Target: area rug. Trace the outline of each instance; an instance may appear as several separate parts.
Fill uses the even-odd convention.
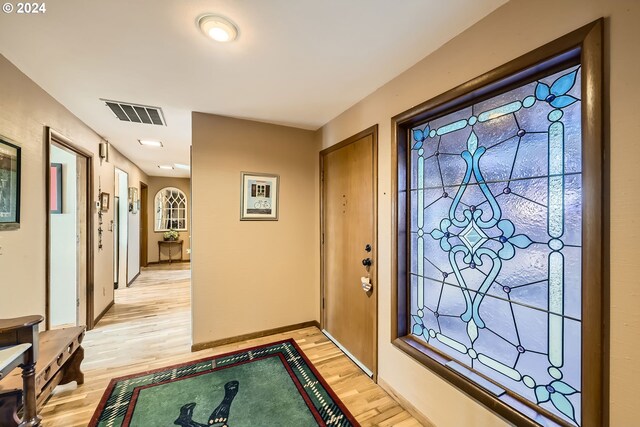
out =
[[[90,423],[89,427],[168,427],[174,425],[185,427],[250,427],[283,426],[299,427],[314,426],[360,426],[292,339],[124,377],[112,379],[99,404]]]

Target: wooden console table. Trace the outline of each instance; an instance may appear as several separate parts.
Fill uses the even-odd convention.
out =
[[[161,248],[164,246],[168,246],[169,259],[167,261],[171,264],[173,260],[172,255],[172,250],[173,246],[179,246],[179,259],[176,259],[176,261],[183,261],[183,240],[173,240],[175,241],[167,240],[162,240],[158,242],[158,263],[162,262],[161,255]]]

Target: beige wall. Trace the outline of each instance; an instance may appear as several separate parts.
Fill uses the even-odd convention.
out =
[[[155,232],[154,229],[154,201],[157,192],[166,187],[174,187],[179,189],[184,192],[187,198],[188,207],[187,218],[187,231],[180,231],[180,239],[184,241],[182,254],[183,260],[187,260],[191,257],[188,250],[190,247],[190,239],[191,221],[190,217],[191,213],[191,199],[190,178],[184,178],[156,177],[150,177],[148,183],[148,262],[158,262],[158,246],[157,242],[163,240],[163,236],[164,232]],[[163,260],[167,260],[167,255],[163,254]]]
[[[512,0],[323,127],[322,146],[328,147],[355,133],[376,123],[380,125],[379,144],[379,375],[431,419],[439,427],[468,425],[481,426],[505,425],[503,421],[456,389],[394,348],[390,343],[391,207],[390,201],[391,177],[391,117],[586,24],[601,17],[606,17],[606,55],[609,69],[605,72],[610,88],[611,192],[611,341],[610,398],[611,426],[638,426],[636,388],[640,375],[640,286],[637,256],[640,244],[640,228],[637,217],[640,206],[637,190],[640,184],[636,163],[640,155],[640,121],[637,116],[637,103],[640,98],[640,86],[636,83],[640,73],[638,46],[640,39],[640,2],[617,0]]]
[[[22,147],[21,229],[14,231],[0,231],[0,271],[2,275],[0,282],[0,318],[5,318],[30,314],[45,314],[46,300],[45,278],[46,248],[45,177],[45,126],[49,126],[65,136],[78,146],[94,153],[98,153],[98,144],[104,140],[15,67],[4,57],[0,55],[0,135]],[[113,236],[108,226],[113,216],[113,208],[104,217],[103,250],[98,250],[97,215],[94,211],[94,251],[95,287],[94,312],[97,317],[113,299]],[[110,163],[100,164],[98,155],[94,154],[94,193],[97,199],[99,182],[103,191],[114,194],[114,165],[128,172],[130,176],[147,177],[144,173],[113,148]]]
[[[319,319],[319,270],[318,149],[313,132],[281,126],[197,113],[192,115],[192,189],[193,193],[192,238],[192,271],[193,343],[197,344],[247,333]],[[240,187],[241,171],[280,174],[279,221],[240,221]]]

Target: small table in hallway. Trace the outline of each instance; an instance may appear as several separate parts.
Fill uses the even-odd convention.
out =
[[[167,261],[171,264],[173,260],[172,255],[172,249],[174,245],[179,247],[179,259],[176,259],[176,261],[182,261],[183,259],[182,252],[183,254],[183,240],[162,240],[158,242],[158,263],[162,262],[161,255],[162,251],[161,250],[163,246],[168,246],[169,259],[165,261]]]

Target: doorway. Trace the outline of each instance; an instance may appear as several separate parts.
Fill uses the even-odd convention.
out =
[[[121,286],[125,288],[128,284],[128,222],[128,173],[115,167],[115,173],[114,220],[113,234],[114,238],[114,288],[117,289]]]
[[[148,267],[148,194],[148,185],[140,181],[140,253],[140,267]]]
[[[377,152],[377,125],[320,152],[321,190],[321,234],[322,327],[324,333],[333,341],[369,375],[375,378],[377,367]]]
[[[92,201],[92,154],[77,147],[59,133],[47,128],[47,156],[45,180],[48,193],[46,206],[47,212],[47,257],[46,272],[47,288],[46,325],[47,329],[55,329],[69,326],[86,325],[88,330],[93,327],[93,259],[91,199]]]

